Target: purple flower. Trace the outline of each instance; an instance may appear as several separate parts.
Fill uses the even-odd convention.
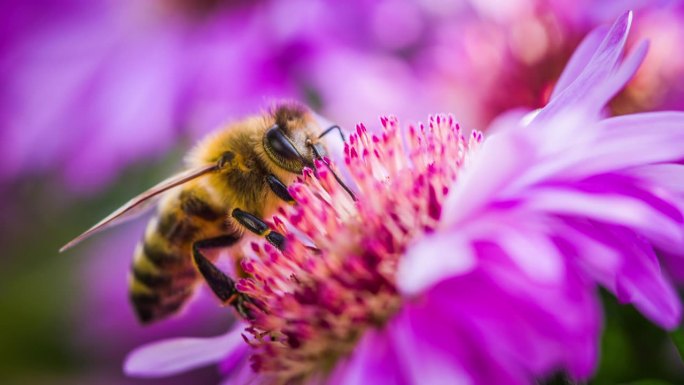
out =
[[[112,179],[123,167],[159,154],[173,145],[182,136],[196,137],[226,121],[253,111],[270,99],[285,97],[308,101],[332,120],[344,126],[398,110],[406,120],[415,120],[433,110],[454,110],[467,126],[484,127],[491,119],[509,108],[541,106],[573,48],[597,21],[612,19],[625,4],[616,1],[607,3],[526,0],[492,8],[487,1],[421,2],[355,0],[343,3],[293,0],[244,2],[208,1],[103,1],[53,0],[46,2],[27,1],[8,5],[2,20],[3,37],[0,43],[0,147],[1,153],[0,181],[10,181],[29,173],[55,171],[74,189],[93,189]],[[629,3],[644,11],[641,35],[655,38],[654,54],[613,108],[620,113],[681,106],[683,59],[672,49],[682,32],[682,6],[662,1],[646,2],[640,0]]]
[[[680,1],[672,1],[666,6],[652,9],[640,15],[635,37],[639,39],[649,39],[651,43],[648,56],[632,81],[625,91],[613,104],[613,109],[619,113],[625,113],[637,111],[676,109],[684,109],[684,85],[681,80],[684,69],[684,55],[678,50],[672,50],[674,42],[684,38],[684,4]]]
[[[439,78],[444,86],[441,94],[443,98],[449,98],[462,121],[483,127],[504,111],[517,108],[538,108],[545,105],[562,69],[579,42],[599,24],[611,21],[628,9],[636,9],[638,24],[632,34],[632,42],[650,38],[653,42],[651,52],[634,79],[610,105],[611,111],[616,114],[682,108],[682,74],[684,58],[674,47],[684,32],[684,5],[681,1],[661,0],[606,1],[526,0],[503,4],[479,0],[468,0],[442,10],[449,16],[430,24],[435,38],[423,51],[423,68],[434,71],[432,78]]]
[[[195,137],[227,121],[257,109],[269,100],[277,98],[320,99],[332,110],[348,116],[348,105],[330,100],[345,99],[352,90],[357,93],[355,109],[376,114],[388,107],[386,101],[393,95],[392,107],[408,107],[408,95],[420,91],[420,84],[412,78],[406,65],[382,52],[382,46],[368,41],[360,31],[353,28],[365,8],[362,4],[350,11],[347,4],[335,5],[329,2],[300,0],[243,2],[199,1],[101,1],[54,0],[38,4],[32,1],[8,5],[2,20],[3,35],[0,54],[0,144],[1,158],[0,181],[10,181],[25,174],[58,170],[71,187],[78,189],[94,188],[113,178],[122,167],[158,154],[172,146],[181,135]],[[383,30],[389,38],[398,38],[402,34]],[[373,92],[359,92],[370,87]]]
[[[395,118],[382,118],[382,132],[373,135],[360,124],[345,150],[345,165],[359,201],[352,200],[321,163],[317,178],[309,171],[289,190],[299,205],[285,208],[273,219],[275,228],[288,235],[288,248],[282,253],[263,243],[253,243],[253,255],[242,262],[249,277],[239,280],[238,288],[254,300],[250,310],[254,317],[223,336],[207,339],[177,339],[142,347],[129,355],[124,369],[132,376],[162,376],[217,362],[231,384],[254,383],[528,384],[562,370],[580,381],[591,377],[597,361],[601,314],[597,291],[600,285],[662,327],[672,330],[681,319],[681,306],[676,293],[661,270],[657,254],[681,257],[684,247],[684,112],[660,112],[605,118],[601,114],[607,102],[627,83],[645,56],[646,44],[639,45],[622,61],[622,54],[633,15],[623,14],[610,29],[599,28],[579,47],[558,83],[548,105],[523,119],[500,119],[485,140],[477,130],[466,136],[451,117],[439,115],[404,132]]]

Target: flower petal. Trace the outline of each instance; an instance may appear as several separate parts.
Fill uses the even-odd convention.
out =
[[[492,201],[494,196],[519,176],[521,172],[534,163],[534,149],[521,137],[503,133],[489,138],[475,155],[470,166],[466,168],[452,188],[443,205],[442,210],[441,225],[445,228],[466,220]]]
[[[397,275],[397,280],[403,293],[407,295],[414,295],[444,279],[468,272],[473,268],[476,262],[470,246],[461,238],[454,234],[447,235],[439,234],[426,238],[407,251],[400,263]]]
[[[632,79],[643,62],[648,51],[649,45],[648,41],[643,41],[634,49],[620,65],[617,70],[613,73],[598,87],[582,101],[583,105],[589,107],[589,111],[597,113]]]
[[[627,236],[622,235],[622,244],[627,250],[625,263],[618,275],[616,285],[616,294],[619,300],[632,304],[647,317],[664,328],[672,330],[677,327],[681,318],[682,309],[679,297],[674,289],[661,272],[657,258],[651,246],[633,235]]]
[[[646,181],[651,185],[666,189],[672,192],[680,195],[684,195],[684,165],[678,164],[654,164],[635,168],[625,171],[626,174],[633,176]],[[684,113],[682,117],[684,125]]]
[[[625,13],[616,20],[601,44],[579,76],[570,84],[561,91],[544,107],[535,120],[540,121],[546,121],[564,109],[574,108],[586,100],[587,95],[592,93],[601,86],[603,82],[611,76],[622,55],[623,50],[632,21],[632,11]]]
[[[243,328],[238,326],[225,335],[208,338],[180,338],[157,342],[139,347],[128,355],[124,365],[124,371],[127,375],[139,377],[164,377],[180,373],[188,370],[218,362],[243,345],[244,341],[241,336]]]
[[[528,171],[513,180],[512,187],[517,190],[545,180],[574,180],[590,176],[653,163],[666,162],[676,162],[684,158],[684,119],[684,112],[673,111],[647,113],[609,118],[597,123],[587,123],[579,133],[576,124],[568,125],[561,122],[549,127],[550,132],[556,130],[558,125],[572,126],[575,134],[567,140],[555,140],[552,145],[536,143],[527,145],[528,150],[534,148],[537,152],[537,159],[531,159],[528,163],[533,165]],[[523,142],[520,138],[505,138],[510,141]],[[517,153],[525,151],[522,147]],[[500,143],[504,138],[497,138]]]
[[[623,116],[606,119],[598,123],[584,126],[584,130],[591,133],[582,133],[584,137],[575,141],[563,141],[550,152],[545,153],[534,168],[531,168],[514,182],[514,189],[520,189],[544,180],[569,180],[655,163],[677,161],[684,158],[684,112],[657,112]]]
[[[431,309],[423,311],[440,319],[439,325],[447,325],[451,329],[461,328],[463,334],[471,337],[475,345],[469,348],[467,355],[474,358],[472,351],[484,350],[486,359],[492,365],[499,361],[503,365],[509,365],[509,369],[521,367],[537,376],[543,376],[561,365],[568,368],[575,377],[586,378],[591,374],[596,363],[597,351],[596,341],[600,325],[600,311],[595,299],[594,290],[577,272],[568,270],[563,278],[554,283],[543,283],[525,278],[502,250],[492,245],[481,245],[478,254],[488,262],[478,267],[477,271],[469,275],[445,281],[427,292],[423,300]],[[468,340],[462,337],[462,344]]]
[[[554,100],[557,96],[577,79],[590,61],[602,42],[608,34],[609,30],[607,26],[603,26],[595,29],[585,37],[581,43],[574,52],[563,71],[558,80],[551,95],[550,100]]]
[[[557,214],[570,215],[633,228],[657,242],[672,242],[679,245],[684,245],[684,230],[681,225],[657,210],[640,200],[618,194],[593,194],[567,189],[537,189],[526,192],[526,206],[535,210],[541,210]]]
[[[579,220],[565,220],[566,225],[560,232],[574,250],[578,263],[583,266],[586,273],[595,279],[607,289],[615,294],[620,301],[633,304],[646,316],[665,328],[671,328],[677,325],[681,316],[681,306],[678,296],[671,285],[662,274],[658,261],[650,245],[638,236],[625,229]]]
[[[607,167],[622,168],[652,163],[678,161],[684,158],[684,112],[676,111],[656,112],[622,116],[606,119],[597,124],[597,129],[600,133],[596,150],[598,156],[594,156],[594,161],[601,161],[600,165],[604,171]],[[608,160],[612,163],[605,164]]]
[[[529,223],[519,222],[517,226],[511,225],[505,228],[501,228],[496,237],[499,245],[520,268],[524,272],[531,278],[543,282],[557,282],[564,273],[564,268],[562,258],[555,246],[545,233],[543,229],[539,228],[524,228],[527,227],[533,227]]]
[[[402,377],[402,368],[397,359],[392,343],[384,330],[368,330],[363,337],[348,360],[340,365],[333,374],[329,383],[336,385],[379,384],[397,385],[412,384]]]
[[[415,307],[409,306],[400,314],[395,317],[387,327],[391,334],[396,347],[396,353],[399,358],[402,369],[411,384],[462,385],[470,385],[478,383],[496,383],[519,384],[512,381],[505,375],[493,370],[486,373],[479,373],[475,370],[468,370],[464,365],[466,360],[460,360],[454,353],[459,351],[464,354],[468,349],[460,339],[456,337],[459,331],[454,324],[432,323],[432,317],[440,313],[430,313],[430,308],[419,305]],[[505,378],[506,382],[479,381],[482,377],[495,378],[500,379]],[[491,369],[498,367],[497,362],[492,362]],[[476,354],[482,352],[476,350],[470,352]],[[465,353],[463,358],[469,357]]]

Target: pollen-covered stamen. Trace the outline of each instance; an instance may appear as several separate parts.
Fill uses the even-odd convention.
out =
[[[287,249],[282,253],[267,243],[253,244],[253,257],[243,262],[243,269],[250,277],[240,280],[236,287],[254,301],[250,311],[255,317],[247,331],[254,351],[252,357],[253,368],[263,374],[269,383],[295,383],[312,375],[329,371],[338,359],[349,353],[366,328],[380,326],[400,308],[401,300],[395,286],[395,275],[399,259],[409,244],[437,226],[444,197],[474,148],[483,138],[477,131],[467,139],[451,116],[435,116],[425,125],[411,126],[404,137],[395,118],[382,118],[382,133],[372,134],[360,124],[345,147],[345,164],[358,200],[354,200],[336,180],[332,172],[342,175],[333,162],[325,160],[329,167],[316,163],[317,175],[307,169],[289,191],[298,205],[282,208],[280,217],[274,217],[274,226],[287,237]]]

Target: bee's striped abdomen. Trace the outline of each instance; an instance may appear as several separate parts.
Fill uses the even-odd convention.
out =
[[[207,201],[207,193],[197,187],[193,189],[185,189],[165,198],[160,204],[157,217],[150,220],[143,239],[136,249],[131,270],[129,291],[131,300],[140,321],[147,323],[161,319],[177,312],[193,294],[195,284],[199,276],[192,262],[191,252],[193,243],[203,239],[211,238],[231,232],[227,222],[225,211],[210,205]]]

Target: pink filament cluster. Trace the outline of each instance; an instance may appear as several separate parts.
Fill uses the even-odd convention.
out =
[[[252,244],[254,255],[243,261],[244,271],[250,275],[238,282],[238,289],[254,300],[253,311],[255,318],[247,329],[246,341],[253,347],[252,366],[272,383],[291,383],[324,373],[353,349],[355,343],[367,328],[381,325],[402,306],[395,284],[397,266],[401,256],[411,242],[437,226],[444,198],[472,151],[482,141],[482,133],[475,131],[468,137],[464,136],[452,116],[430,117],[427,125],[410,126],[406,135],[401,131],[396,118],[381,118],[382,134],[371,134],[360,124],[345,147],[346,176],[329,161],[316,163],[317,171],[307,170],[289,190],[298,205],[282,209],[280,215],[273,218],[275,228],[287,236],[289,243],[282,253],[266,243]],[[346,178],[358,199],[354,200],[335,179],[328,167]]]

